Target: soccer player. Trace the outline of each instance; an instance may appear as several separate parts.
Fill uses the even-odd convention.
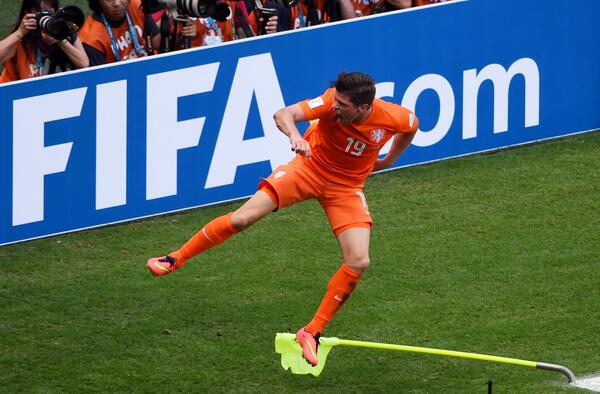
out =
[[[418,121],[413,112],[401,106],[375,98],[376,88],[372,78],[361,72],[341,72],[331,88],[315,99],[303,101],[277,111],[274,116],[277,127],[290,139],[291,149],[297,153],[290,162],[275,169],[272,174],[259,185],[259,189],[245,204],[235,211],[212,220],[179,249],[165,256],[150,258],[146,264],[154,275],[165,275],[184,266],[188,259],[223,242],[238,232],[244,230],[272,212],[307,199],[317,199],[323,208],[340,246],[344,262],[329,282],[325,295],[312,320],[295,334],[302,348],[303,356],[311,365],[316,366],[318,362],[317,354],[319,338],[325,327],[350,296],[369,264],[369,244],[372,221],[362,189],[366,178],[371,172],[391,165],[410,144],[418,128]],[[302,137],[295,123],[318,119]],[[391,149],[382,159],[378,158],[380,149],[393,137]]]

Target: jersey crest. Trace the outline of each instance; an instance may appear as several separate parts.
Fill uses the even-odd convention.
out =
[[[371,141],[375,143],[379,143],[383,138],[385,134],[385,131],[382,129],[376,129],[371,132]]]

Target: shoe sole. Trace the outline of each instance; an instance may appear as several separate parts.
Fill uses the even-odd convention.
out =
[[[296,338],[296,340],[300,345],[302,349],[302,356],[305,360],[309,364],[314,367],[318,365],[318,357],[313,350],[311,345],[307,338],[303,336],[299,336],[297,333]],[[314,364],[304,356],[304,346],[301,344],[303,343],[307,346],[310,353],[316,360]]]

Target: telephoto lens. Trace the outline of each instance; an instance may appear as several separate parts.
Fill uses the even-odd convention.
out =
[[[170,9],[175,15],[179,14],[199,18],[205,18],[210,17],[218,21],[223,22],[227,20],[231,13],[229,6],[224,3],[217,4],[217,0],[158,0],[163,4]]]
[[[198,17],[207,17],[207,11],[209,7],[209,2],[205,0],[176,0],[177,4],[177,9],[188,15]]]
[[[36,14],[36,18],[38,29],[54,38],[55,39],[60,41],[70,36],[73,32],[77,32],[84,23],[85,17],[81,9],[75,6],[67,6],[67,7],[60,9],[54,14],[48,10],[42,10]]]
[[[38,29],[54,38],[58,40],[62,40],[68,37],[70,31],[68,26],[66,23],[56,19],[54,15],[48,10],[42,10],[36,14],[36,20],[38,25]]]

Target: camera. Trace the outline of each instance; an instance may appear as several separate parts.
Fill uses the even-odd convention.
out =
[[[82,26],[85,20],[84,12],[76,6],[71,5],[60,9],[54,14],[48,10],[42,10],[36,13],[36,18],[38,29],[46,33],[55,39],[60,41],[68,37],[73,33],[78,31]]]
[[[217,4],[216,0],[142,0],[142,9],[144,13],[154,13],[159,11],[164,8],[169,9],[173,15],[175,19],[184,19],[188,16],[200,18],[205,18],[210,17],[221,22],[226,21],[231,12],[229,6],[223,3]]]

